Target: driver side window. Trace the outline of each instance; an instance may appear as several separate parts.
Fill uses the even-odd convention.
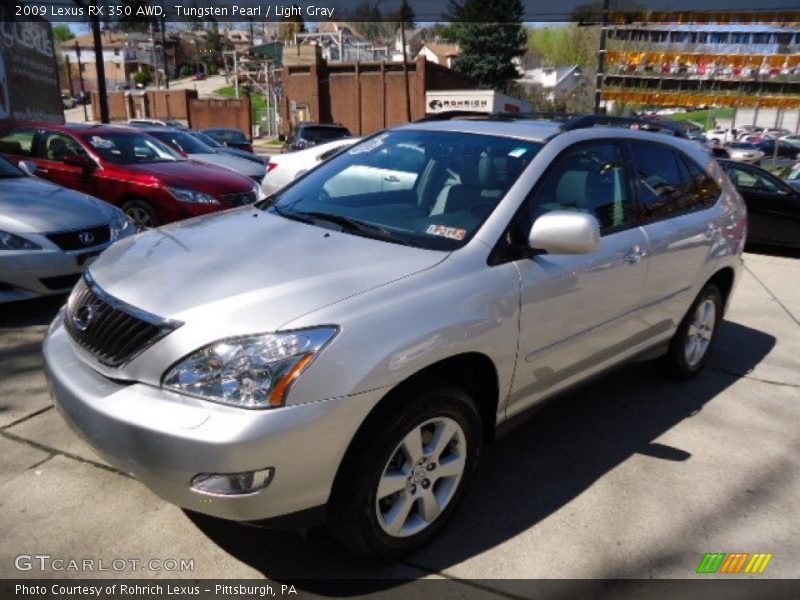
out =
[[[754,172],[734,166],[730,168],[730,176],[735,186],[745,189],[755,191],[757,190],[772,193],[777,191],[777,186],[770,180]]]
[[[58,162],[62,162],[66,156],[71,154],[80,156],[89,157],[76,140],[70,136],[57,132],[46,132],[43,136],[39,148],[40,157],[44,159]]]
[[[558,210],[576,211],[592,214],[597,220],[603,234],[631,227],[636,221],[635,205],[632,201],[627,173],[620,148],[614,141],[603,140],[579,144],[568,150],[556,159],[530,198],[531,223],[541,215]]]

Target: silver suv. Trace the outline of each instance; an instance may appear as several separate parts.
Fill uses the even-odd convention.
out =
[[[360,555],[395,559],[427,542],[447,523],[473,479],[481,445],[494,437],[497,426],[593,376],[633,359],[657,358],[666,374],[683,379],[695,375],[706,363],[739,273],[747,215],[740,197],[715,161],[698,144],[667,135],[581,122],[462,118],[411,124],[383,131],[351,147],[259,204],[163,227],[116,243],[92,265],[49,330],[43,349],[56,402],[67,421],[111,464],[135,476],[163,498],[182,507],[223,518],[285,526],[325,522],[350,550]]]

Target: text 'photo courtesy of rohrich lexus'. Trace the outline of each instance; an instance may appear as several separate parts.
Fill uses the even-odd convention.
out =
[[[746,226],[745,204],[719,165],[694,142],[670,135],[606,126],[600,117],[565,124],[545,121],[437,120],[396,127],[353,144],[257,204],[164,226],[114,243],[86,270],[48,332],[43,348],[48,376],[60,414],[112,465],[135,476],[158,495],[186,509],[230,519],[252,522],[291,515],[323,520],[348,549],[363,556],[398,558],[430,541],[455,511],[474,475],[480,447],[501,422],[561,390],[645,353],[658,357],[664,373],[679,380],[695,376],[708,361],[722,317],[740,273]],[[115,145],[138,134],[88,133],[88,146]],[[686,181],[681,192],[660,182],[668,178]]]

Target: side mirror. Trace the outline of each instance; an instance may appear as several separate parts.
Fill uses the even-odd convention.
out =
[[[32,176],[36,176],[36,171],[38,167],[35,162],[26,160],[22,160],[18,162],[19,168],[24,171],[27,175]]]
[[[69,166],[80,167],[87,171],[91,169],[95,166],[91,159],[81,155],[71,153],[64,156],[63,160],[64,164]]]
[[[529,236],[529,246],[533,249],[545,251],[550,254],[587,254],[593,252],[598,248],[600,241],[599,225],[595,217],[584,213],[568,211],[554,211],[545,214],[535,220],[532,226]]]

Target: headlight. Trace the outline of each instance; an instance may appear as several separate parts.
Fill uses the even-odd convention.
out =
[[[190,354],[168,370],[163,379],[163,387],[210,400],[243,408],[262,409],[282,406],[291,385],[325,345],[336,335],[338,328],[331,326],[282,333],[267,334],[226,339],[210,344]]]
[[[41,246],[22,237],[8,232],[0,231],[0,251],[5,250],[42,250]]]
[[[219,201],[212,196],[206,193],[187,188],[181,188],[168,186],[166,189],[178,200],[185,203],[208,204],[219,204]]]
[[[133,224],[129,219],[125,213],[117,209],[110,223],[110,231],[111,241],[117,240],[133,228]]]

